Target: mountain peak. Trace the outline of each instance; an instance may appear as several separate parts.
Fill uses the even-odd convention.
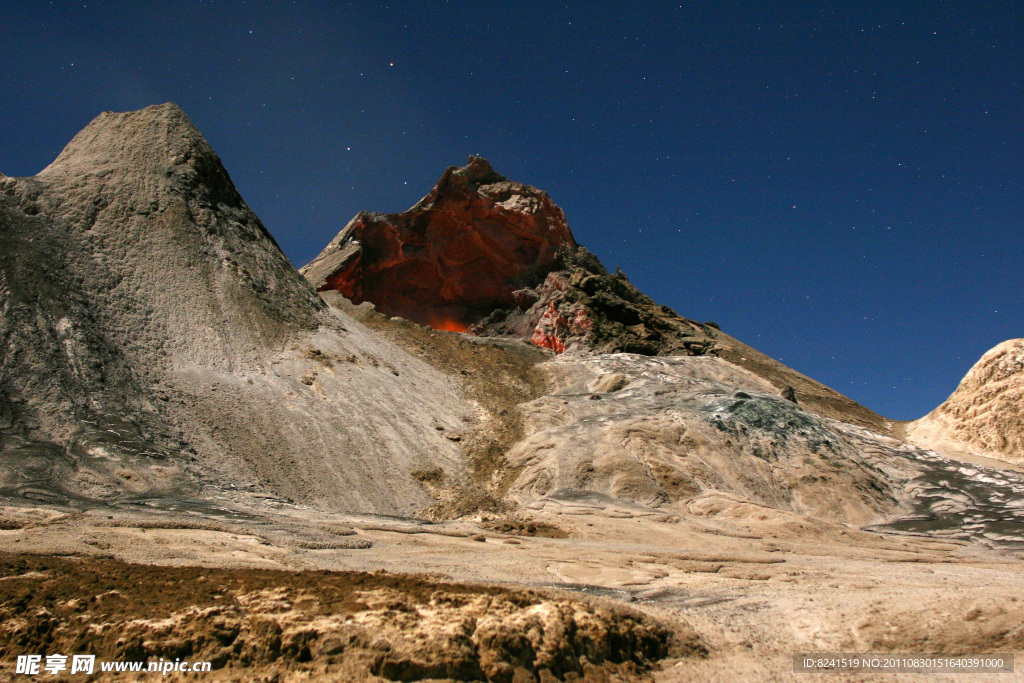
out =
[[[1002,342],[986,352],[966,374],[952,395],[932,412],[907,426],[909,440],[933,448],[951,447],[955,450],[964,450],[1020,464],[1024,462],[1024,364],[1024,339],[1013,339]]]
[[[452,175],[461,179],[470,184],[481,185],[507,181],[508,179],[494,170],[488,160],[479,156],[469,155],[466,166],[462,167],[450,167],[450,171]]]
[[[337,290],[355,303],[373,302],[380,311],[444,329],[463,330],[496,308],[515,305],[514,291],[539,284],[554,266],[560,249],[576,247],[562,210],[542,190],[504,178],[482,157],[470,156],[465,167],[449,167],[432,190],[409,210],[396,214],[360,212],[302,272],[318,290]]]
[[[120,167],[130,169],[135,172],[165,168],[202,159],[219,161],[215,153],[182,109],[174,103],[165,103],[130,112],[102,112],[71,140],[54,161],[38,175],[46,177],[70,173],[102,172]]]
[[[54,162],[34,178],[16,179],[10,195],[52,224],[52,243],[60,243],[74,259],[89,264],[90,273],[83,282],[95,283],[105,278],[132,292],[132,304],[111,314],[136,340],[144,335],[169,354],[192,360],[209,356],[211,348],[250,349],[276,346],[286,336],[318,326],[323,303],[291,265],[261,221],[243,201],[215,152],[179,106],[169,102],[130,112],[104,112],[96,117],[68,143]],[[237,351],[213,352],[214,358],[237,358]],[[180,331],[167,341],[167,325]],[[226,325],[225,321],[238,319],[246,324]],[[179,300],[164,292],[172,288]]]

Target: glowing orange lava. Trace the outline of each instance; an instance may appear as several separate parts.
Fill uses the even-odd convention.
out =
[[[469,326],[467,324],[457,320],[441,318],[431,318],[427,324],[434,329],[455,332],[466,332]]]

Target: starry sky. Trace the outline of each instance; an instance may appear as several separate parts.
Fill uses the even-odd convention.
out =
[[[1002,340],[1024,336],[1024,2],[957,2],[600,2],[270,2],[36,2],[9,0],[0,27],[0,171],[10,176],[35,175],[94,115],[172,101],[182,106],[222,158],[238,188],[297,267],[311,260],[358,210],[402,211],[426,193],[446,168],[479,153],[506,176],[545,189],[565,211],[576,238],[657,300],[691,318],[717,321],[724,330],[890,418],[916,419],[943,401],[982,353]]]

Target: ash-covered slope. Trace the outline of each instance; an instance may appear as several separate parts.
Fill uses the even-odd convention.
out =
[[[640,292],[621,271],[609,272],[593,254],[575,242],[562,212],[542,190],[501,177],[483,158],[471,157],[465,167],[450,167],[423,200],[401,214],[359,213],[312,262],[299,270],[320,292],[336,290],[356,304],[369,300],[379,311],[442,329],[465,330],[479,337],[513,337],[561,353],[595,354],[623,352],[651,356],[717,356],[749,369],[770,382],[776,389],[821,415],[888,432],[888,422],[866,408],[723,333],[716,324],[688,319]]]
[[[79,271],[81,285],[112,339],[139,366],[188,361],[227,369],[245,363],[266,348],[278,348],[284,339],[299,330],[314,330],[325,304],[305,285],[255,214],[245,205],[213,150],[179,107],[169,104],[132,113],[102,113],[69,143],[55,161],[34,178],[14,183],[14,188],[22,187],[21,208],[56,224],[68,267]]]
[[[254,213],[245,205],[213,150],[177,105],[167,104],[134,112],[101,114],[67,145],[56,161],[35,177],[0,179],[0,427],[3,452],[0,491],[57,500],[198,492],[208,485],[257,491],[323,505],[386,512],[404,511],[430,500],[407,472],[425,467],[457,468],[455,449],[431,428],[439,420],[452,426],[472,410],[448,379],[332,311],[293,268]],[[430,387],[427,399],[413,399],[412,385]]]
[[[987,352],[968,372],[950,397],[929,414],[904,426],[909,441],[940,450],[968,451],[1018,464],[1024,464],[1024,339],[1012,339],[999,344]]]

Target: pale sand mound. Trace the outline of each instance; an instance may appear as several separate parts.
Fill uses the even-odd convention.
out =
[[[939,450],[959,450],[968,451],[1019,464],[1024,464],[1024,339],[1014,339],[1003,342],[984,354],[965,376],[954,393],[941,405],[923,418],[906,425],[906,437],[908,441]]]
[[[571,500],[595,494],[652,507],[671,506],[710,490],[729,492],[761,505],[854,524],[874,523],[899,512],[901,495],[898,476],[884,458],[830,422],[777,395],[772,384],[744,368],[714,357],[648,357],[631,354],[612,354],[582,358],[563,355],[540,366],[551,377],[551,393],[523,405],[525,436],[507,454],[519,474],[510,491],[520,505],[544,505],[540,499]]]

